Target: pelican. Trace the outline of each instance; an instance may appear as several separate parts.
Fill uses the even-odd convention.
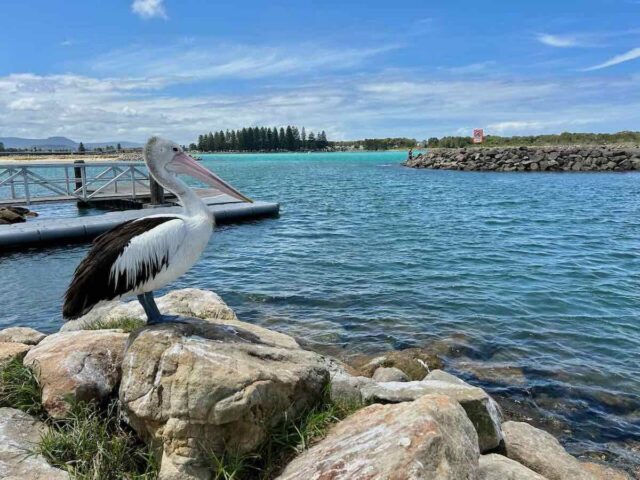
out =
[[[98,302],[136,295],[146,314],[148,324],[155,324],[175,320],[175,318],[161,314],[155,302],[153,292],[180,277],[194,265],[207,245],[214,227],[214,219],[208,207],[177,174],[187,174],[209,184],[239,200],[251,202],[251,200],[186,154],[177,143],[153,136],[144,146],[144,158],[151,176],[162,186],[176,195],[183,208],[182,213],[153,215],[125,222],[96,238],[90,251],[77,268],[65,295],[63,313],[64,319],[73,319],[86,315]]]

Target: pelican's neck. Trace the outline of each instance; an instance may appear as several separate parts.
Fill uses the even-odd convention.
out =
[[[186,215],[192,217],[201,216],[205,216],[212,220],[212,214],[205,203],[185,182],[176,176],[172,175],[156,175],[153,176],[159,184],[176,195],[180,203],[183,207]]]

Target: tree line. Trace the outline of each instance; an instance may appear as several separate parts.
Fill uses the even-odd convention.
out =
[[[332,146],[340,147],[361,148],[365,150],[386,150],[400,148],[412,148],[416,147],[418,142],[414,139],[410,138],[399,137],[395,138],[389,138],[369,139],[349,141],[332,142]]]
[[[488,135],[484,137],[483,146],[534,146],[557,145],[574,145],[605,144],[640,143],[640,132],[624,131],[611,134],[591,133],[578,133],[564,132],[560,134],[554,134],[531,136],[517,136],[507,137]],[[471,137],[462,137],[448,136],[440,138],[432,137],[427,140],[427,147],[434,148],[460,148],[474,145]]]
[[[241,129],[212,132],[199,135],[198,142],[190,144],[189,148],[205,152],[218,151],[289,151],[312,150],[326,150],[329,146],[325,130],[317,133],[311,132],[307,133],[305,127],[299,129],[293,125],[279,128],[259,127],[246,127]]]

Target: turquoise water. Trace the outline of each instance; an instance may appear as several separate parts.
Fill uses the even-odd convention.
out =
[[[497,363],[517,368],[523,375],[518,384],[485,379],[487,388],[521,398],[544,416],[571,430],[564,440],[578,454],[595,450],[622,456],[627,463],[640,461],[628,447],[640,444],[640,175],[635,173],[557,174],[514,174],[415,170],[399,166],[405,153],[231,155],[205,156],[204,163],[254,198],[282,202],[281,218],[217,229],[201,261],[171,288],[190,286],[216,290],[237,312],[240,318],[289,333],[319,345],[368,352],[419,345],[455,334],[463,334],[470,345],[464,361]],[[60,299],[74,268],[89,246],[83,245],[0,256],[1,327],[18,324],[53,331],[60,325]]]

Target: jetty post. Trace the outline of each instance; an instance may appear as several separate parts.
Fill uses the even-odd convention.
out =
[[[162,186],[156,182],[154,178],[149,174],[150,198],[150,203],[153,205],[161,205],[165,203],[164,194],[164,190]]]
[[[80,166],[74,167],[75,187],[75,191],[82,189],[84,184],[84,167]],[[84,165],[84,160],[75,160],[73,164],[80,165]]]

